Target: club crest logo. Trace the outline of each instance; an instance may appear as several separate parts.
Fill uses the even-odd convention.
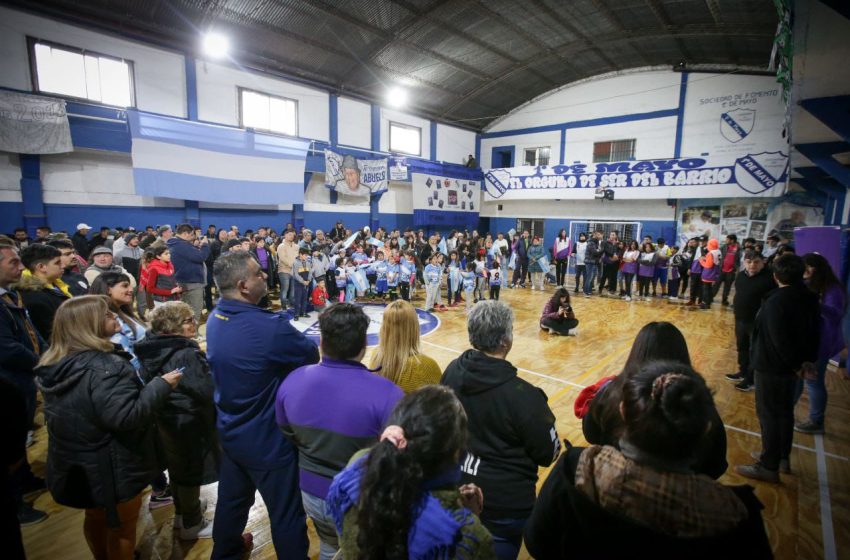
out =
[[[367,344],[372,347],[378,344],[380,331],[383,320],[383,315],[386,305],[382,304],[359,304],[371,321],[367,331]],[[291,321],[293,326],[318,345],[320,341],[320,331],[318,319],[318,312],[310,312],[309,317]],[[436,330],[441,325],[438,317],[432,313],[416,308],[420,329],[420,337]]]
[[[511,177],[510,173],[502,169],[492,169],[485,174],[484,189],[492,198],[500,198],[508,190]]]
[[[758,154],[750,154],[736,160],[734,168],[735,180],[741,189],[753,195],[762,193],[786,181],[788,166],[788,156],[780,152],[763,152]]]
[[[723,137],[730,142],[736,143],[744,139],[753,130],[756,114],[755,109],[737,109],[725,112],[720,115],[720,131]]]

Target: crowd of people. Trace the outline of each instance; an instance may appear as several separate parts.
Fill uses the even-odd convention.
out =
[[[800,257],[786,244],[698,238],[681,247],[668,247],[663,239],[619,240],[616,232],[585,232],[574,243],[562,229],[550,249],[528,232],[496,233],[350,230],[339,221],[331,232],[260,227],[254,232],[190,226],[102,229],[92,236],[83,222],[72,237],[41,228],[36,239],[0,236],[0,392],[5,416],[4,529],[23,557],[19,527],[46,519],[23,497],[46,488],[58,504],[85,510],[84,535],[95,559],[133,559],[136,523],[147,487],[152,487],[148,508],[174,506],[174,532],[182,540],[213,538],[212,558],[242,558],[252,550],[252,536],[244,531],[257,490],[266,503],[272,540],[280,557],[307,558],[307,516],[320,539],[320,558],[485,558],[516,559],[523,541],[534,558],[622,557],[643,541],[662,557],[711,557],[734,548],[756,558],[771,556],[757,498],[749,486],[728,486],[716,481],[727,470],[725,429],[705,380],[693,369],[684,335],[671,323],[649,323],[639,331],[623,370],[584,389],[574,403],[588,447],[561,443],[545,393],[519,377],[508,356],[513,346],[514,312],[500,297],[501,288],[551,290],[538,323],[552,335],[576,335],[578,323],[567,284],[570,258],[575,262],[575,292],[606,294],[629,301],[690,293],[689,306],[707,309],[718,292],[734,312],[738,371],[725,376],[743,391],[754,390],[763,443],[752,464],[735,466],[742,476],[774,483],[789,471],[793,432],[823,433],[827,397],[824,379],[828,361],[845,347],[840,325],[846,310],[845,292],[826,259],[816,253]],[[425,310],[444,312],[463,304],[470,348],[444,369],[421,351],[415,298]],[[25,457],[40,393],[48,432],[48,480],[35,476]],[[369,319],[358,302],[386,302],[378,345],[365,366]],[[319,346],[293,324],[317,310]],[[218,481],[218,498],[212,522],[199,488]],[[809,420],[794,425],[794,407],[804,389],[809,392]],[[554,466],[538,497],[535,491],[539,467]]]

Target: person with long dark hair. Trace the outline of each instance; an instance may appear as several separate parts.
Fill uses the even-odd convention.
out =
[[[691,362],[686,341],[680,330],[670,322],[651,322],[644,326],[636,337],[622,372],[617,376],[601,378],[597,383],[582,390],[575,403],[575,415],[582,420],[582,430],[585,438],[589,443],[619,447],[625,428],[619,407],[626,378],[651,361],[663,360],[677,362],[690,366]],[[717,410],[713,407],[711,427],[702,437],[689,466],[695,471],[718,479],[725,471],[728,465],[726,458],[727,441],[724,426]]]
[[[428,385],[404,397],[395,408],[378,444],[354,455],[348,467],[335,477],[328,494],[328,507],[340,536],[341,550],[343,558],[393,559],[408,558],[494,558],[492,537],[478,518],[483,502],[482,491],[472,484],[460,486],[460,462],[467,444],[467,418],[463,407],[450,388]]]
[[[762,507],[751,486],[726,486],[701,474],[692,468],[692,458],[700,453],[703,437],[714,426],[716,413],[711,393],[702,377],[683,362],[653,361],[626,375],[616,407],[622,416],[623,430],[619,448],[609,446],[571,447],[556,464],[543,486],[524,533],[527,550],[535,558],[631,558],[636,550],[650,550],[655,558],[715,558],[731,554],[744,558],[773,558],[761,514]]]
[[[585,259],[587,244],[587,234],[583,232],[579,234],[577,243],[574,246],[572,252],[575,257],[575,288],[574,292],[577,293],[584,287],[583,276],[586,281],[585,267]]]
[[[804,380],[798,383],[798,394],[802,393],[804,383],[809,395],[809,420],[795,424],[795,430],[803,433],[824,434],[824,419],[827,402],[827,392],[825,384],[826,369],[830,359],[845,347],[841,328],[841,324],[846,308],[846,300],[843,287],[826,258],[816,253],[810,253],[803,256],[805,267],[804,279],[810,290],[817,294],[820,302],[820,340],[814,369],[809,369],[804,372]]]
[[[576,328],[579,322],[571,306],[569,290],[566,287],[560,286],[546,304],[543,310],[540,320],[540,325],[541,329],[548,330],[551,334],[558,335],[568,335],[573,336],[577,334]]]
[[[562,228],[559,232],[555,240],[553,247],[553,257],[555,261],[556,269],[556,285],[561,286],[565,285],[571,246],[571,242],[568,236],[566,229]]]

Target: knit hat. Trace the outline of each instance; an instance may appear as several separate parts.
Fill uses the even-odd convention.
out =
[[[90,256],[94,257],[95,255],[102,254],[107,254],[112,255],[112,250],[105,246],[101,245],[93,249]]]

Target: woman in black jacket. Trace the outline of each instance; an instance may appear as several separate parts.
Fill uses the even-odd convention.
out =
[[[581,391],[578,401],[587,403],[586,414],[577,414],[582,420],[582,429],[586,440],[591,444],[619,446],[625,427],[619,408],[625,379],[650,361],[665,360],[678,362],[690,367],[691,363],[686,342],[681,332],[673,324],[666,322],[652,322],[644,326],[637,335],[622,372],[608,381],[603,381]],[[692,458],[691,468],[696,472],[704,474],[716,479],[723,475],[728,466],[726,458],[727,444],[725,429],[722,420],[712,402],[710,429],[703,434]]]
[[[198,329],[192,310],[185,302],[169,302],[155,309],[151,317],[153,334],[136,344],[135,351],[142,364],[144,378],[148,383],[170,370],[183,370],[183,376],[179,387],[172,392],[165,405],[157,410],[156,419],[169,473],[175,508],[174,529],[180,529],[180,539],[210,538],[212,534],[212,522],[204,519],[205,504],[200,499],[200,486],[217,481],[220,452],[215,425],[216,417],[213,399],[214,387],[205,355],[194,338]]]
[[[624,430],[620,448],[596,445],[586,448],[570,448],[553,469],[542,488],[524,533],[526,548],[533,558],[592,558],[621,559],[634,558],[636,551],[645,551],[652,559],[711,559],[727,556],[752,559],[773,558],[761,515],[762,506],[750,486],[726,486],[692,470],[690,464],[700,445],[701,437],[713,424],[714,406],[711,394],[703,378],[682,362],[655,361],[626,376],[618,406],[624,419]]]
[[[95,559],[132,559],[134,555],[136,524],[142,499],[141,492],[161,469],[157,459],[153,415],[154,409],[166,400],[182,374],[171,372],[144,386],[140,384],[126,354],[116,350],[109,338],[120,328],[105,296],[83,296],[66,301],[56,313],[50,348],[42,355],[36,374],[45,402],[44,410],[49,436],[48,442],[47,479],[48,487],[56,503],[85,510],[84,535]]]

